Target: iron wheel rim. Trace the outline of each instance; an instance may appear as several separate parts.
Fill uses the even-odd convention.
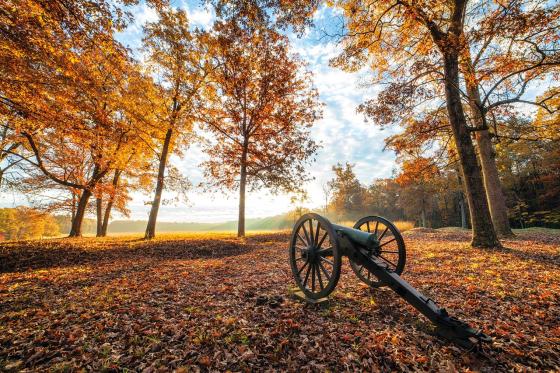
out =
[[[311,299],[318,299],[326,297],[334,290],[340,277],[341,259],[337,236],[330,222],[325,218],[317,214],[310,213],[304,215],[296,222],[291,236],[289,252],[292,273],[296,283],[305,296]]]
[[[379,251],[371,254],[376,256],[386,263],[391,270],[399,275],[403,272],[406,262],[406,248],[402,235],[396,226],[388,220],[379,216],[367,216],[359,220],[354,224],[353,228],[375,234],[379,240]],[[387,285],[379,280],[363,266],[350,261],[351,268],[359,279],[371,287],[381,287]]]

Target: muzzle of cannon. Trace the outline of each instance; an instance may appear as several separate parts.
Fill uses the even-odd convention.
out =
[[[400,276],[403,272],[406,260],[406,252],[404,240],[397,227],[388,220],[378,216],[370,216],[362,218],[351,228],[330,223],[326,218],[314,213],[309,213],[301,217],[294,226],[291,237],[289,251],[291,268],[296,284],[303,293],[306,299],[313,300],[324,298],[334,291],[340,276],[342,256],[348,256],[353,271],[361,281],[373,288],[384,286],[388,287],[435,324],[438,334],[465,348],[472,349],[479,348],[482,342],[490,342],[491,338],[480,331],[472,328],[466,323],[448,315],[445,309],[438,307],[434,301],[419,292]]]

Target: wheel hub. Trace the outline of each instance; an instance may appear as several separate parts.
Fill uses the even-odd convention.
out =
[[[312,264],[317,263],[320,259],[319,260],[320,255],[318,252],[318,248],[317,248],[313,246],[309,246],[303,251],[302,255],[306,260],[308,262]]]

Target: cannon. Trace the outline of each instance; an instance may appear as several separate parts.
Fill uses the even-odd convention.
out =
[[[306,299],[310,301],[325,298],[334,291],[339,280],[343,255],[348,257],[352,269],[358,278],[372,288],[387,287],[415,308],[434,324],[439,335],[467,349],[480,349],[482,342],[490,342],[491,338],[482,332],[471,327],[466,323],[456,318],[449,316],[445,308],[441,308],[431,299],[423,295],[401,277],[406,261],[406,252],[404,240],[397,227],[387,219],[377,216],[368,216],[361,219],[351,228],[333,224],[326,218],[313,212],[302,216],[296,223],[292,232],[289,248],[289,255],[292,272],[296,283]]]

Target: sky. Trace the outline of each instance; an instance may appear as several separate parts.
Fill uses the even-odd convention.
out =
[[[336,56],[340,49],[335,43],[323,40],[320,28],[310,31],[300,38],[289,34],[293,52],[298,54],[308,64],[307,69],[314,73],[314,83],[320,94],[320,98],[324,105],[323,118],[315,123],[312,133],[313,139],[322,146],[315,156],[316,161],[308,167],[309,172],[315,179],[304,186],[310,198],[302,204],[314,209],[323,205],[324,197],[321,186],[333,177],[332,166],[339,162],[349,162],[355,165],[356,175],[363,184],[370,184],[374,179],[390,177],[395,166],[395,156],[391,151],[382,151],[384,144],[383,139],[392,133],[364,122],[364,117],[356,113],[358,104],[375,95],[375,88],[365,89],[359,87],[360,73],[350,74],[329,66],[329,59]],[[188,194],[189,202],[161,206],[158,221],[216,222],[236,220],[238,212],[238,194],[234,192],[227,194],[203,190],[196,187],[203,179],[202,170],[199,165],[207,158],[196,144],[184,153],[182,160],[174,156],[171,160],[191,181],[195,187]],[[265,190],[249,192],[247,196],[246,213],[247,218],[254,218],[278,215],[293,209],[288,195],[272,195]],[[131,8],[135,21],[117,38],[125,45],[132,49],[138,56],[142,35],[142,25],[146,22],[158,20],[155,11],[144,4],[140,4]],[[175,1],[171,4],[186,10],[192,26],[207,29],[211,26],[215,17],[212,9],[203,7],[199,1]],[[136,194],[130,204],[131,214],[130,219],[139,220],[146,220],[150,209],[147,203],[151,196]],[[319,11],[316,17],[319,25],[329,23],[329,14],[325,11]]]

